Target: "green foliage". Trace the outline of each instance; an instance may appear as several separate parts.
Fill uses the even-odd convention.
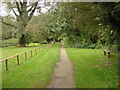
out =
[[[104,3],[84,2],[64,2],[66,3],[61,2],[60,3],[52,4],[50,9],[45,13],[41,13],[40,15],[36,16],[32,16],[30,17],[28,12],[22,12],[23,14],[18,16],[17,19],[17,23],[15,20],[14,24],[16,23],[19,28],[18,29],[18,30],[12,28],[9,30],[8,31],[9,27],[4,25],[3,37],[5,37],[3,39],[7,38],[11,38],[11,35],[14,34],[12,37],[17,35],[15,34],[19,34],[20,44],[27,44],[31,42],[48,43],[53,41],[55,42],[60,41],[64,39],[66,39],[66,41],[70,43],[70,47],[83,48],[99,48],[102,46],[110,46],[116,47],[119,51],[120,47],[120,38],[119,40],[120,32],[120,13],[119,15],[120,9],[119,10],[120,4],[120,2],[108,2]],[[9,16],[8,20],[6,18],[5,20],[11,23],[13,23],[13,21]],[[23,38],[22,39],[22,34],[28,35]],[[10,4],[17,8],[15,4],[16,3]],[[21,9],[24,9],[28,7],[26,7],[21,7]],[[9,4],[8,5],[10,9],[12,9]],[[26,5],[27,1],[26,3],[22,3]],[[24,39],[25,37],[26,39],[26,40]],[[26,19],[25,17],[26,15]]]
[[[116,19],[120,21],[120,2],[118,3],[117,3],[113,9],[112,14],[115,18],[116,16]]]
[[[120,29],[119,31],[120,27],[120,2],[115,2],[117,3],[113,2],[109,3],[111,2],[107,3],[100,3],[100,5],[102,9],[103,10],[107,13],[105,14],[103,22],[106,24],[110,25],[111,29],[109,31],[108,29],[109,37],[108,35],[109,40],[109,44],[111,44],[108,46],[115,45],[116,46],[118,51],[120,51],[120,37],[119,39],[120,33]]]
[[[100,26],[102,22],[101,23],[102,17],[101,15],[105,14],[104,13],[100,7],[100,6],[93,3],[83,3],[77,2],[73,3],[61,3],[57,6],[58,8],[52,12],[55,12],[52,15],[55,17],[50,19],[52,19],[49,26],[49,31],[52,32],[52,35],[56,35],[56,33],[60,36],[61,34],[62,38],[61,36],[62,39],[65,38],[67,39],[67,42],[69,42],[70,47],[83,48],[98,48],[102,47],[97,45],[98,41],[100,41],[101,37],[103,37],[103,33],[102,26]],[[53,37],[54,39],[56,38],[54,37]],[[65,14],[68,13],[70,14]],[[57,19],[54,19],[55,18]]]
[[[19,44],[22,46],[26,46],[24,45],[31,43],[32,41],[32,39],[30,35],[28,34],[25,35],[24,33],[19,40]]]
[[[117,50],[117,45],[109,45],[108,48],[111,52],[115,53]]]
[[[2,40],[13,38],[16,38],[17,36],[17,29],[16,28],[9,25],[9,24],[15,25],[14,24],[17,22],[13,21],[13,17],[8,15],[9,16],[3,16],[2,19],[4,22],[8,24],[8,25],[7,25],[3,23],[2,26]]]
[[[3,40],[2,43],[3,48],[4,47],[13,46],[17,46],[18,44],[18,39],[6,39],[8,40]]]
[[[77,2],[73,3],[60,3],[61,9],[62,14],[61,17],[66,19],[66,29],[63,31],[66,33],[67,41],[70,42],[70,47],[85,48],[99,48],[106,45],[108,46],[119,47],[119,42],[120,42],[119,38],[120,34],[119,29],[120,29],[119,24],[120,24],[119,17],[120,19],[119,11],[119,7],[120,3],[108,3],[110,2],[102,3],[90,3]],[[65,14],[68,13],[70,14]]]
[[[97,43],[95,44],[93,44],[88,47],[91,49],[99,49],[103,46]]]
[[[26,39],[24,33],[19,40],[19,44],[25,46],[26,44]]]
[[[82,43],[78,43],[66,42],[65,45],[66,47],[73,48],[84,48],[88,49],[86,48],[91,49],[98,49],[102,48],[102,45],[97,43],[96,44],[92,44],[91,42],[91,44],[87,42]]]
[[[47,38],[46,39],[48,42],[51,42],[51,41],[59,41],[61,39],[61,36],[62,36],[62,31],[63,29],[62,29],[62,25],[64,21],[63,21],[63,19],[59,17],[56,13],[54,14],[55,11],[51,12],[47,14],[50,14],[49,17],[50,18],[49,24],[46,27]],[[56,19],[54,19],[55,17]],[[50,15],[52,15],[50,16]],[[57,16],[58,16],[58,17]]]
[[[47,35],[46,35],[45,31],[46,25],[45,26],[46,23],[44,19],[45,19],[45,15],[43,14],[38,15],[40,16],[33,16],[33,17],[29,23],[26,28],[26,33],[30,35],[28,36],[32,36],[32,40],[33,42],[37,42],[42,43],[45,39]]]

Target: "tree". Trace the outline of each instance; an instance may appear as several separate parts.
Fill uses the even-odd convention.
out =
[[[45,27],[46,39],[46,41],[49,43],[52,41],[56,42],[61,41],[62,38],[63,28],[65,24],[65,18],[62,18],[59,14],[59,10],[57,9],[59,9],[56,3],[53,8],[54,9],[52,9],[45,13],[45,18],[44,19],[45,23],[44,21],[45,25],[46,29]]]
[[[61,11],[60,9],[61,17],[62,17],[66,19],[66,25],[64,30],[67,36],[69,42],[71,42],[76,48],[76,44],[78,48],[79,46],[77,45],[81,45],[85,43],[85,42],[91,45],[91,44],[95,44],[99,41],[100,37],[102,34],[102,30],[99,28],[103,27],[99,25],[102,23],[101,19],[102,21],[102,16],[104,13],[100,7],[100,6],[93,3],[73,2],[75,3],[71,2],[73,3],[60,3],[60,5]],[[66,14],[67,13],[69,14]]]
[[[44,41],[46,37],[45,28],[46,28],[45,21],[45,14],[41,14],[37,16],[33,16],[31,20],[27,26],[26,31],[26,33],[32,36],[31,38],[32,40],[30,41],[36,42],[43,43],[43,41]],[[29,38],[29,40],[30,40],[30,39]]]
[[[12,38],[16,38],[17,36],[17,28],[13,26],[10,24],[7,23],[12,23],[14,26],[15,21],[13,19],[10,15],[7,16],[1,17],[1,18],[5,23],[2,24],[2,40]]]
[[[18,27],[19,38],[19,42],[20,46],[25,46],[26,44],[27,43],[23,41],[27,41],[23,39],[26,39],[24,38],[26,35],[25,31],[26,27],[31,19],[33,15],[36,11],[40,11],[39,12],[41,11],[41,6],[39,5],[39,1],[35,2],[27,2],[29,1],[25,2],[22,2],[22,0],[16,0],[16,2],[7,2],[7,5],[9,9],[13,11],[13,12],[16,17],[16,19],[18,23],[17,27]],[[42,6],[45,7],[45,5]],[[49,5],[48,3],[47,5]]]
[[[25,46],[26,42],[25,41],[25,29],[27,25],[31,19],[37,7],[38,3],[39,2],[36,2],[30,5],[28,5],[28,2],[21,2],[20,0],[15,2],[11,3],[13,2],[8,2],[7,4],[9,8],[13,11],[16,17],[18,24],[17,28],[18,26],[19,35],[19,42],[20,46]],[[14,8],[16,8],[19,14],[18,15]],[[28,8],[29,6],[29,10]]]
[[[108,41],[109,39],[109,44],[112,45],[117,45],[117,49],[120,53],[120,37],[119,39],[120,33],[120,2],[109,2],[105,3],[99,3],[100,7],[101,5],[102,10],[106,12],[104,16],[103,15],[104,19],[103,21],[105,25],[106,24],[109,25],[110,28],[107,33],[109,34],[108,37],[109,37]]]

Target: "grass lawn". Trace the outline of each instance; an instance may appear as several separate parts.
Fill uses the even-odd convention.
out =
[[[17,47],[13,46],[0,48],[1,51],[2,49],[2,57],[3,59],[11,56],[16,54],[21,53],[28,50],[35,48],[42,45],[41,43],[41,45],[38,43],[30,43],[32,44],[28,44],[27,47]]]
[[[118,83],[118,68],[117,59],[117,55],[113,54],[112,54],[111,58],[108,59],[106,55],[105,57],[103,54],[103,51],[101,50],[85,49],[79,49],[71,48],[67,48],[67,51],[68,55],[70,58],[73,64],[74,74],[75,81],[77,89],[78,88],[116,88]]]
[[[2,83],[3,88],[42,88],[46,86],[49,82],[51,78],[51,74],[52,75],[56,64],[55,64],[59,59],[60,55],[59,57],[60,52],[59,47],[60,45],[61,44],[57,43],[51,47],[47,48],[43,50],[38,54],[36,55],[32,58],[30,58],[23,63],[19,63],[21,64],[18,66],[17,65],[9,66],[9,70],[7,71],[3,70],[2,75],[3,82]],[[15,60],[10,60],[13,61]]]

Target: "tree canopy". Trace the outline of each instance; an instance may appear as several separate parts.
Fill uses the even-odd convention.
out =
[[[19,35],[19,44],[25,46],[25,44],[32,42],[36,42],[47,43],[54,41],[55,42],[59,41],[64,40],[68,43],[70,47],[85,48],[100,48],[103,46],[113,47],[114,48],[120,50],[120,37],[119,39],[120,31],[120,2],[68,2],[50,3],[46,3],[42,6],[41,5],[40,7],[39,2],[31,2],[33,3],[25,2],[21,2],[20,0],[16,2],[11,2],[7,3],[8,8],[13,11],[13,12],[16,16],[16,21],[9,19],[11,18],[7,19],[8,24],[5,20],[4,18],[3,20],[3,24],[8,26],[6,27],[3,26],[5,32],[11,32],[9,31],[5,31],[5,28],[12,28],[9,30],[15,30]],[[41,7],[49,7],[49,8],[46,13],[42,13],[41,12]],[[40,13],[36,16],[34,16],[34,12]],[[7,25],[9,24],[8,23],[13,23],[11,24]],[[5,17],[6,18],[9,16]]]

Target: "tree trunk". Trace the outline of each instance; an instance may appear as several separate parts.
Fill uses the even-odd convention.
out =
[[[21,47],[25,47],[26,45],[26,39],[24,34],[23,33],[19,39],[19,46]]]
[[[26,45],[26,41],[25,37],[26,39],[25,35],[25,31],[26,25],[24,21],[22,20],[21,19],[18,23],[19,27],[18,25],[19,38],[18,36],[19,40],[19,46],[21,47],[25,47]]]

